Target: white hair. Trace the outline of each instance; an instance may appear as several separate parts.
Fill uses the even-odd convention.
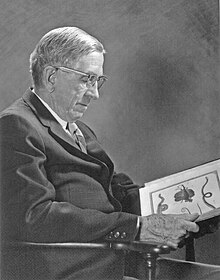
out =
[[[30,70],[34,84],[34,86],[38,88],[42,86],[42,76],[44,68],[48,65],[60,65],[67,66],[71,63],[78,60],[81,56],[86,55],[95,51],[105,54],[104,46],[95,38],[84,31],[76,27],[63,27],[54,29],[45,34],[38,43],[33,51],[30,56]]]

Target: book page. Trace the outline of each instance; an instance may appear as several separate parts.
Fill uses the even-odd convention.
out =
[[[155,213],[162,214],[174,214],[193,213],[197,213],[200,215],[199,220],[207,219],[213,216],[219,215],[220,201],[220,161],[218,160],[192,168],[151,182],[145,183],[145,187],[140,190],[141,209],[142,215],[147,215]]]

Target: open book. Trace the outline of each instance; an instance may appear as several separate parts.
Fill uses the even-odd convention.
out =
[[[154,213],[163,214],[197,213],[200,215],[196,221],[202,221],[220,215],[220,160],[216,160],[211,162],[210,162],[170,175],[166,177],[149,182],[144,184],[144,187],[140,189],[141,211],[142,215],[149,215]]]

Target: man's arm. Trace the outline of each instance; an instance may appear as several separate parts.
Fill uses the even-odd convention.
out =
[[[178,245],[185,237],[187,237],[189,232],[198,232],[199,228],[198,225],[192,222],[198,217],[198,214],[188,215],[183,214],[181,215],[151,215],[143,217],[140,216],[137,223],[138,233],[135,240],[155,242],[166,244],[176,249]],[[115,173],[113,177],[112,184],[112,188],[113,194],[121,203],[123,207],[123,211],[140,215],[141,212],[140,207],[139,190],[139,186],[133,183],[129,176],[123,173]]]
[[[65,201],[57,201],[55,188],[52,183],[48,180],[46,167],[47,157],[47,153],[46,148],[41,136],[35,128],[29,121],[17,116],[6,116],[1,119],[1,147],[2,155],[1,159],[2,173],[2,217],[3,233],[6,238],[11,238],[26,241],[24,240],[39,242],[63,242],[74,241],[83,242],[101,239],[108,239],[110,233],[113,233],[113,238],[123,238],[123,240],[133,240],[136,235],[137,216],[127,213],[116,212],[110,213],[106,213],[93,209],[83,209]]]
[[[138,215],[141,215],[140,203],[139,190],[139,185],[135,184],[128,175],[127,175],[123,173],[114,173],[111,185],[113,196],[121,203],[122,207],[122,211]]]

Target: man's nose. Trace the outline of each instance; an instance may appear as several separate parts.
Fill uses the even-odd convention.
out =
[[[99,91],[97,85],[97,83],[95,83],[95,85],[89,88],[86,93],[87,96],[90,96],[91,99],[96,100],[99,98]]]

